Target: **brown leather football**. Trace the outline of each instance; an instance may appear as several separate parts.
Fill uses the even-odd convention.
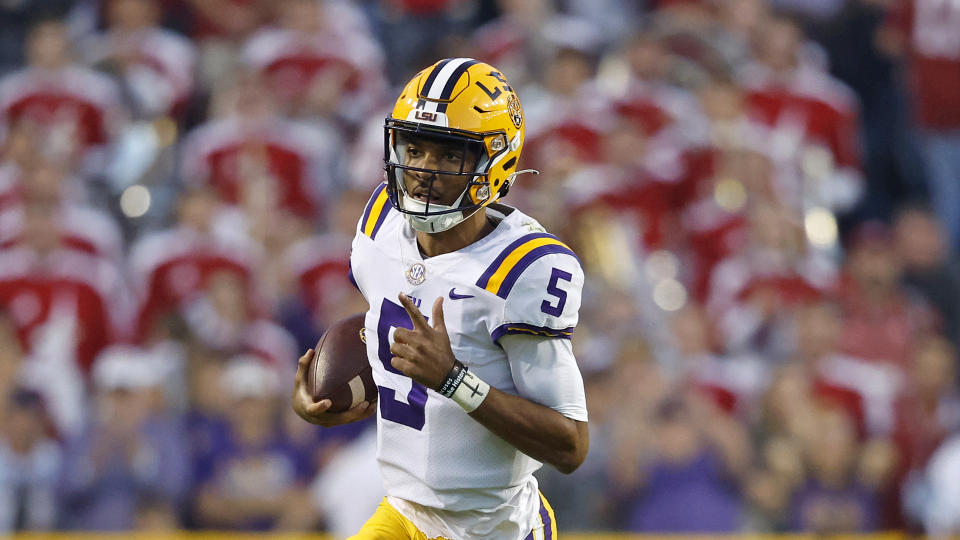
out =
[[[327,412],[343,412],[364,401],[376,402],[378,392],[367,355],[364,333],[364,314],[360,313],[346,318],[334,324],[322,335],[315,348],[315,355],[308,366],[307,377],[307,389],[315,400],[331,399],[332,404]]]

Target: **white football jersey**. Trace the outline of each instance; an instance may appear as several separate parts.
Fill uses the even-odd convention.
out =
[[[388,200],[385,183],[380,185],[368,202],[352,246],[351,271],[353,279],[370,304],[365,321],[368,354],[379,391],[378,424],[378,457],[385,488],[389,496],[427,507],[454,512],[496,509],[522,492],[536,494],[536,481],[532,475],[541,465],[476,422],[454,401],[414,382],[391,366],[389,349],[395,327],[412,328],[411,320],[397,298],[399,293],[408,294],[430,321],[435,298],[442,296],[445,322],[455,357],[492,387],[548,406],[575,420],[587,421],[582,383],[573,361],[572,369],[579,384],[569,391],[529,395],[531,388],[543,387],[543,367],[553,360],[531,357],[529,367],[510,363],[498,340],[512,334],[569,339],[577,322],[584,276],[576,255],[535,221],[518,210],[497,204],[487,208],[488,215],[500,221],[493,232],[462,250],[427,258],[420,255],[414,230]],[[523,381],[524,374],[540,378],[539,384]],[[530,500],[534,514],[537,500]]]

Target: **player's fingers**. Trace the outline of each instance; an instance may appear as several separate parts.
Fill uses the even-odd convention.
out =
[[[413,358],[417,356],[417,352],[414,347],[408,344],[404,343],[396,343],[391,345],[390,350],[394,355],[406,358]]]
[[[344,417],[345,423],[356,421],[368,416],[373,409],[369,401],[363,401],[347,411],[343,413]]]
[[[413,337],[413,331],[403,328],[399,327],[395,329],[393,337],[394,342],[406,343],[410,341]]]
[[[299,384],[303,382],[308,365],[310,361],[314,354],[314,350],[311,348],[306,351],[303,356],[299,357],[297,370],[295,378],[295,384]]]
[[[391,365],[396,369],[402,373],[406,374],[408,369],[413,365],[409,360],[398,356],[391,357]]]
[[[421,328],[430,328],[426,320],[426,319],[410,298],[405,294],[399,293],[398,298],[403,306],[410,316],[414,325],[414,329]]]
[[[443,296],[439,296],[435,301],[433,307],[433,328],[439,332],[446,333],[443,311]]]
[[[310,404],[305,407],[305,412],[312,416],[316,416],[325,413],[332,405],[332,401],[329,399],[325,399],[318,402]]]

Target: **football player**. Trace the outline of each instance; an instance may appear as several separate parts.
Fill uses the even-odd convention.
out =
[[[365,318],[368,355],[378,387],[378,460],[387,496],[354,539],[494,538],[499,539],[556,538],[554,514],[532,474],[545,462],[568,474],[582,464],[588,449],[587,415],[582,378],[569,341],[578,318],[584,276],[577,256],[562,242],[545,231],[534,219],[497,202],[513,184],[523,143],[525,123],[520,101],[502,73],[487,64],[466,58],[445,59],[420,72],[405,87],[385,125],[385,182],[374,191],[359,221],[351,255],[352,278],[370,305]],[[313,352],[309,350],[300,360],[293,396],[293,407],[304,420],[329,427],[369,416],[376,407],[365,402],[343,413],[328,413],[329,399],[314,403],[306,389],[304,372]]]

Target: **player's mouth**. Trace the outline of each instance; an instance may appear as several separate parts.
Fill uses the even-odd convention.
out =
[[[439,204],[440,198],[435,194],[426,190],[415,190],[412,194],[413,198],[421,201],[430,203]]]

